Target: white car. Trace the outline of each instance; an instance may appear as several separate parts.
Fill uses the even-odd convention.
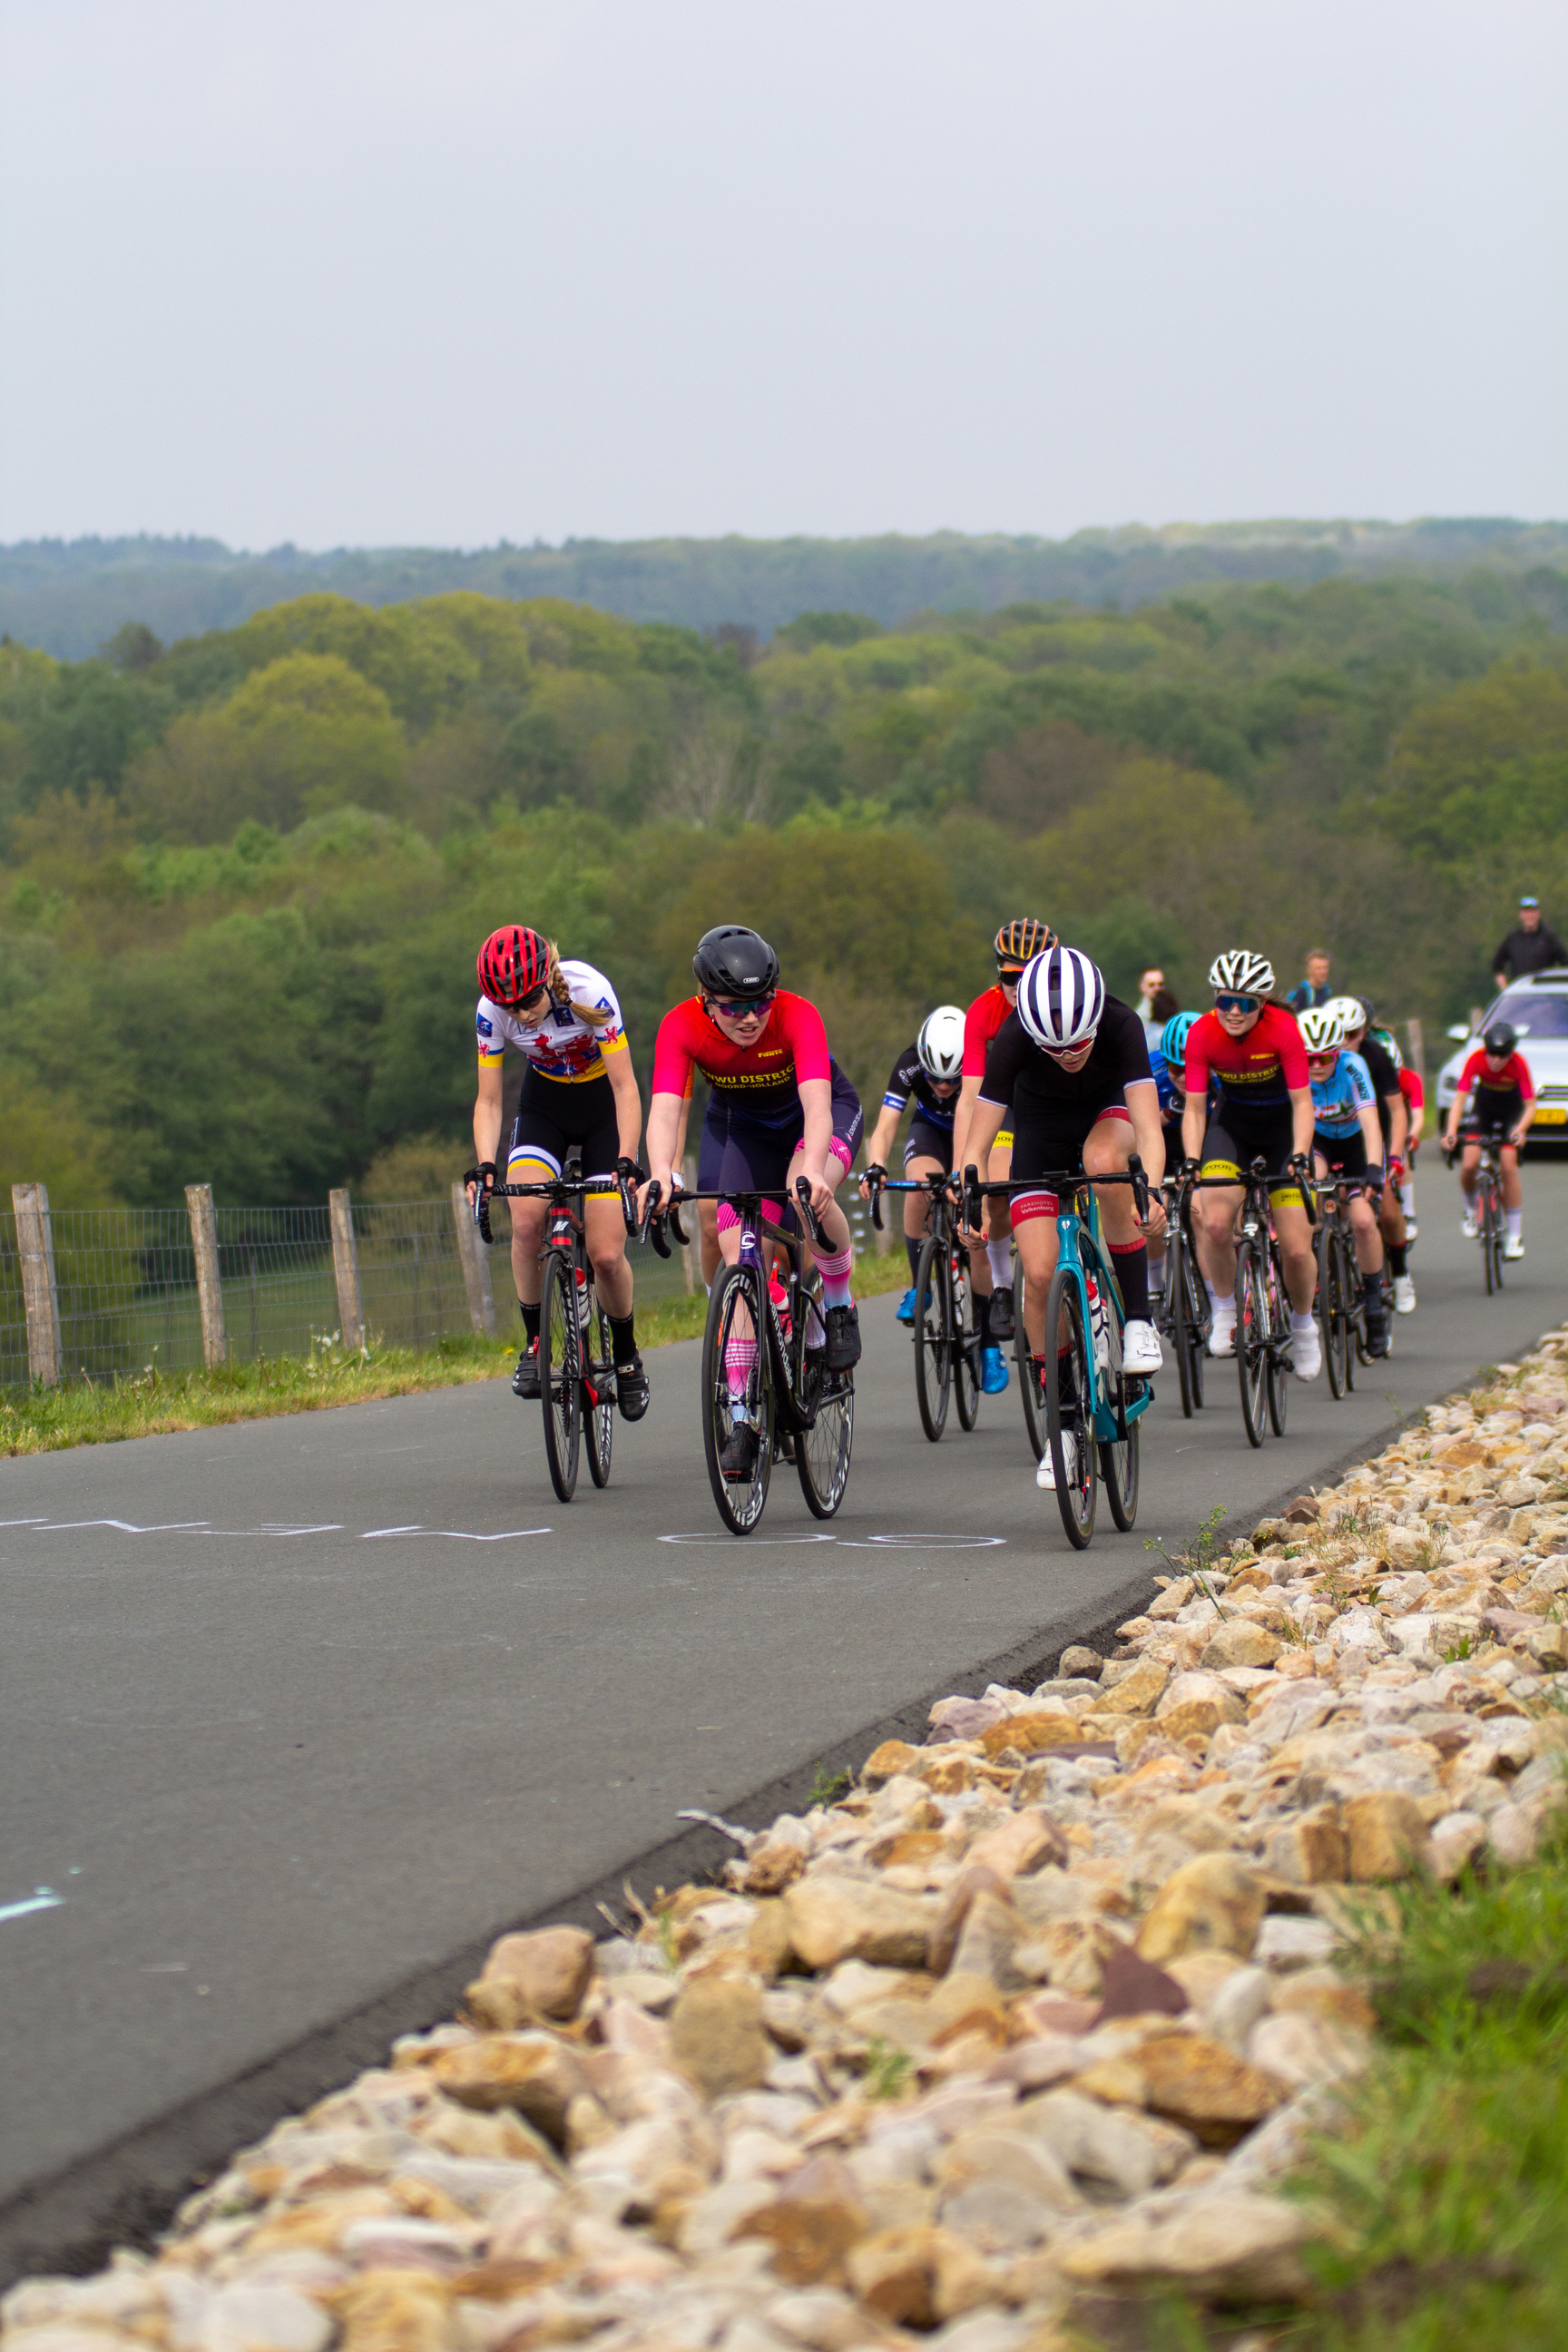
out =
[[[1479,1034],[1497,1020],[1508,1020],[1519,1032],[1520,1048],[1535,1083],[1537,1105],[1530,1143],[1568,1142],[1568,967],[1555,967],[1510,983],[1486,1010],[1476,1033],[1458,1024],[1447,1030],[1450,1037],[1463,1042],[1439,1070],[1436,1087],[1439,1128],[1453,1101],[1465,1060],[1479,1042]]]

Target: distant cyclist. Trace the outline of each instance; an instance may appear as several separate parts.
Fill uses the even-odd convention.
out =
[[[1402,1064],[1399,1073],[1401,1089],[1405,1100],[1407,1118],[1406,1154],[1406,1176],[1399,1187],[1401,1204],[1405,1214],[1407,1243],[1415,1241],[1418,1232],[1414,1187],[1416,1158],[1425,1129],[1426,1101],[1422,1075],[1408,1064]],[[1395,1278],[1395,1306],[1401,1311],[1407,1311],[1415,1304],[1413,1282],[1407,1272],[1404,1286],[1409,1294],[1408,1308],[1400,1297],[1401,1283]]]
[[[869,1176],[886,1173],[885,1161],[901,1116],[912,1095],[916,1108],[903,1151],[904,1176],[914,1182],[952,1171],[954,1115],[962,1077],[965,1015],[961,1007],[943,1004],[926,1017],[914,1043],[900,1055],[889,1077],[879,1118],[867,1145],[867,1176],[858,1187],[864,1198],[870,1200]],[[911,1280],[896,1310],[896,1319],[907,1325],[913,1322],[919,1254],[929,1221],[929,1198],[918,1192],[903,1195],[903,1231]]]
[[[1384,1282],[1384,1247],[1373,1201],[1385,1185],[1382,1138],[1373,1079],[1362,1056],[1343,1045],[1343,1022],[1331,1004],[1300,1012],[1299,1022],[1307,1058],[1315,1118],[1313,1143],[1318,1173],[1368,1186],[1373,1197],[1360,1189],[1350,1195],[1349,1210],[1357,1265],[1363,1282],[1369,1354],[1377,1358],[1388,1353],[1388,1323]]]
[[[983,1181],[995,1178],[989,1156],[1012,1105],[1016,1126],[1011,1164],[1013,1182],[1081,1171],[1090,1179],[1125,1171],[1135,1150],[1153,1189],[1164,1174],[1158,1101],[1142,1024],[1131,1006],[1107,993],[1100,970],[1081,952],[1058,944],[1033,959],[1021,976],[1016,1007],[990,1046],[966,1147]],[[1124,1308],[1123,1362],[1127,1372],[1145,1377],[1158,1370],[1163,1358],[1150,1315],[1148,1254],[1131,1185],[1112,1183],[1097,1193],[1102,1226]],[[1058,1258],[1058,1194],[1042,1185],[1013,1196],[1014,1230],[1026,1281],[1025,1328],[1031,1357],[1037,1362],[1060,1336],[1046,1330],[1046,1299]],[[1054,1462],[1047,1445],[1038,1465],[1037,1484],[1055,1486]],[[1066,1474],[1076,1475],[1069,1445]]]
[[[1167,1171],[1179,1166],[1182,1157],[1182,1121],[1185,1105],[1184,1069],[1186,1038],[1197,1015],[1190,1011],[1179,1011],[1164,1023],[1157,1045],[1150,1048],[1150,1060],[1160,1108]],[[1148,1236],[1151,1292],[1156,1298],[1163,1296],[1165,1278],[1166,1238],[1163,1204],[1152,1203]]]
[[[1401,1056],[1391,1032],[1373,1026],[1373,1009],[1365,998],[1341,996],[1331,999],[1328,1009],[1338,1013],[1343,1020],[1345,1046],[1363,1059],[1373,1084],[1387,1179],[1378,1207],[1378,1220],[1390,1272],[1394,1276],[1397,1311],[1411,1312],[1416,1301],[1408,1273],[1407,1235],[1400,1189],[1405,1171],[1405,1157],[1408,1127],[1406,1099],[1400,1083]]]
[[[502,1062],[509,1044],[526,1056],[522,1089],[507,1153],[506,1181],[537,1183],[560,1176],[570,1149],[578,1148],[584,1181],[606,1188],[584,1201],[584,1237],[598,1294],[610,1322],[619,1410],[631,1422],[647,1412],[649,1387],[635,1339],[632,1272],[626,1255],[625,1215],[616,1187],[617,1162],[635,1164],[641,1128],[641,1103],[616,993],[606,977],[587,963],[560,958],[554,943],[528,928],[511,925],[493,932],[478,953],[479,1078],[473,1124],[477,1168],[468,1193],[494,1186],[502,1120]],[[520,1398],[539,1399],[540,1256],[548,1203],[538,1196],[512,1201],[511,1265],[526,1339],[512,1385]]]
[[[1536,1094],[1529,1066],[1518,1051],[1518,1031],[1506,1020],[1490,1024],[1463,1066],[1446,1127],[1443,1144],[1450,1153],[1463,1143],[1459,1181],[1464,1203],[1462,1231],[1472,1239],[1478,1231],[1474,1202],[1481,1140],[1488,1139],[1500,1149],[1506,1229],[1505,1258],[1522,1259],[1522,1189],[1518,1158],[1535,1114]]]
[[[852,1241],[847,1219],[834,1198],[859,1148],[864,1119],[857,1093],[830,1055],[820,1012],[805,998],[778,988],[779,957],[752,929],[727,924],[703,935],[692,961],[700,991],[666,1014],[657,1034],[647,1142],[649,1177],[670,1198],[681,1108],[700,1070],[710,1089],[699,1149],[699,1190],[763,1195],[763,1214],[777,1224],[794,1224],[795,1181],[805,1175],[825,1241],[808,1244],[822,1277],[827,1370],[848,1370],[861,1356],[858,1316],[851,1294]],[[738,1414],[721,1456],[726,1478],[747,1478],[755,1465],[758,1434]],[[726,1371],[732,1398],[744,1398],[757,1340],[731,1331]],[[742,1227],[740,1213],[724,1202],[718,1212],[718,1241],[724,1261],[738,1262]],[[647,1183],[637,1197],[646,1207]]]
[[[995,983],[973,1001],[966,1012],[962,1092],[954,1122],[953,1167],[961,1172],[973,1157],[966,1135],[984,1075],[989,1046],[1013,1011],[1022,973],[1029,961],[1053,945],[1055,935],[1039,919],[1021,917],[1002,925],[994,940],[997,976]],[[972,1286],[977,1329],[982,1344],[982,1388],[989,1394],[1005,1390],[1009,1377],[1000,1347],[1014,1337],[1015,1322],[1011,1267],[1012,1219],[1006,1199],[999,1195],[988,1202],[984,1244],[971,1250]],[[1014,1139],[1010,1122],[1005,1122],[991,1146],[993,1181],[1004,1181],[1009,1170]]]
[[[1272,999],[1276,977],[1267,958],[1239,948],[1218,956],[1209,972],[1215,1009],[1194,1023],[1186,1043],[1186,1104],[1184,1115],[1184,1170],[1235,1181],[1196,1192],[1194,1203],[1194,1238],[1215,1316],[1209,1351],[1217,1358],[1235,1355],[1236,1222],[1245,1199],[1241,1179],[1255,1159],[1262,1157],[1292,1312],[1292,1369],[1305,1381],[1321,1371],[1321,1348],[1311,1310],[1317,1275],[1300,1179],[1310,1173],[1314,1117],[1305,1048],[1296,1017]],[[1212,1079],[1216,1101],[1208,1102]]]

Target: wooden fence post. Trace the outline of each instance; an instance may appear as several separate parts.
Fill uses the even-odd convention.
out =
[[[364,1329],[350,1194],[345,1188],[330,1191],[329,1205],[334,1269],[342,1342],[352,1349],[362,1349],[364,1344]]]
[[[43,1183],[14,1184],[12,1192],[27,1334],[29,1375],[48,1385],[58,1384],[61,1376],[62,1348],[49,1203],[47,1188]]]
[[[476,1227],[463,1181],[454,1181],[451,1186],[451,1206],[472,1329],[477,1336],[494,1338],[498,1330],[488,1252]]]
[[[1405,1023],[1409,1045],[1410,1066],[1417,1075],[1424,1075],[1424,1045],[1423,1025],[1420,1017],[1412,1017]]]
[[[205,1362],[209,1368],[223,1364],[228,1360],[214,1202],[210,1184],[192,1184],[184,1188],[195,1261],[203,1336]]]

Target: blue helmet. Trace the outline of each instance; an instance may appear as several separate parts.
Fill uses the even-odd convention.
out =
[[[1171,1018],[1166,1024],[1160,1036],[1159,1049],[1168,1067],[1174,1070],[1184,1070],[1185,1047],[1189,1032],[1197,1015],[1191,1011],[1183,1011]]]

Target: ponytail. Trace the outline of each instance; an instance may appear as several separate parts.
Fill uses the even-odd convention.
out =
[[[552,1003],[558,1009],[565,1008],[592,1029],[602,1030],[615,1018],[608,1009],[577,1002],[570,997],[568,985],[563,972],[557,945],[553,940],[546,940],[547,959],[546,979]]]

